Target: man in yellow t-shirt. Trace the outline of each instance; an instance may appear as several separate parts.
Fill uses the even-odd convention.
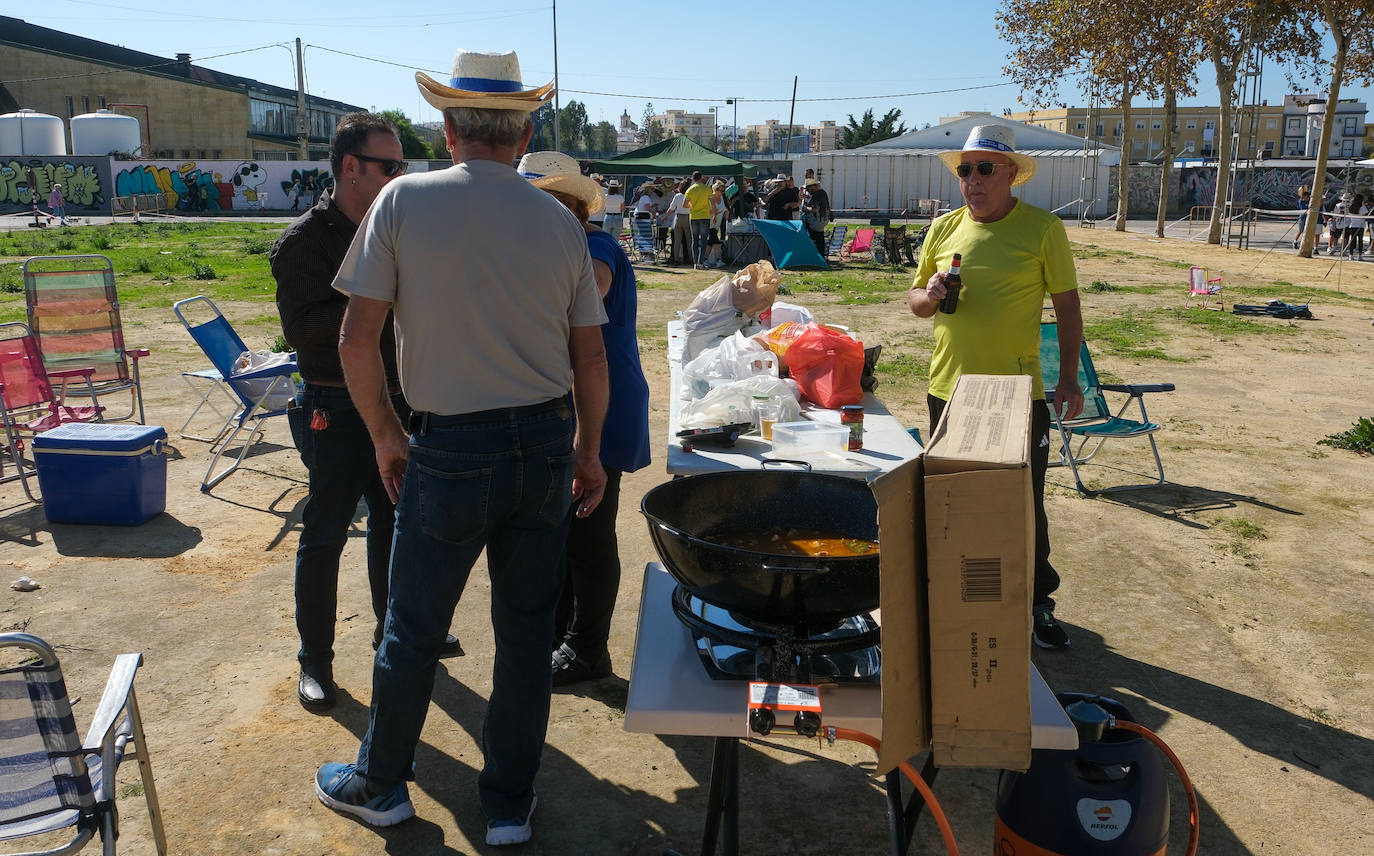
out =
[[[965,206],[935,220],[922,247],[917,273],[908,295],[910,309],[919,317],[934,317],[935,348],[931,360],[928,401],[932,434],[960,374],[1030,374],[1034,391],[1032,413],[1032,469],[1036,519],[1033,637],[1038,646],[1055,650],[1069,646],[1068,636],[1055,619],[1053,594],[1060,580],[1049,560],[1048,522],[1044,509],[1044,480],[1048,463],[1050,419],[1039,364],[1039,326],[1045,294],[1052,300],[1058,324],[1062,368],[1054,393],[1055,405],[1067,420],[1081,413],[1084,398],[1077,382],[1078,355],[1082,338],[1082,320],[1074,265],[1063,223],[1052,213],[1017,200],[1011,189],[1030,180],[1037,168],[1033,158],[1016,152],[1013,130],[1000,124],[973,127],[962,151],[943,152],[940,157],[958,177]],[[955,314],[936,312],[945,295],[949,264],[955,252],[962,255],[962,287]]]
[[[710,200],[712,192],[700,170],[692,173],[692,183],[685,193],[686,200],[690,208],[691,253],[694,269],[704,269],[710,226],[711,211]]]

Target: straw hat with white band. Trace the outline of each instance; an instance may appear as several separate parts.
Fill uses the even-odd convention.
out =
[[[974,151],[992,152],[1007,155],[1018,167],[1017,175],[1011,186],[1018,186],[1031,180],[1037,172],[1037,161],[1032,157],[1015,151],[1015,139],[1014,132],[1009,126],[992,124],[976,126],[972,128],[962,150],[940,152],[940,158],[953,173],[961,162],[963,153]]]
[[[587,203],[589,216],[604,211],[605,195],[603,190],[597,182],[581,173],[577,162],[574,158],[559,152],[544,151],[524,154],[517,168],[518,173],[537,187],[549,191],[564,193]]]
[[[533,112],[553,97],[555,89],[552,82],[534,89],[523,89],[518,59],[516,53],[474,52],[459,50],[454,57],[451,77],[448,85],[441,84],[423,72],[416,72],[415,77],[421,93],[428,103],[440,110],[453,107],[514,110]]]

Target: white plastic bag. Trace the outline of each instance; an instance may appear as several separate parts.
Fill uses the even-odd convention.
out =
[[[294,363],[290,353],[264,351],[244,351],[235,362],[230,379],[239,390],[248,398],[255,401],[271,388],[271,392],[260,404],[260,409],[269,410],[285,409],[296,395],[289,376],[256,378],[240,380],[236,380],[238,375],[256,372],[260,370]]]
[[[684,404],[679,415],[679,428],[709,428],[735,423],[752,421],[752,407],[754,394],[766,394],[783,408],[782,421],[796,421],[800,416],[799,392],[795,382],[764,374],[723,383],[711,389],[704,397],[689,404]]]
[[[723,275],[716,283],[700,292],[681,314],[685,337],[683,356],[684,364],[692,360],[705,350],[714,347],[740,329],[744,322],[744,315],[734,308],[729,275]]]
[[[776,377],[778,373],[778,357],[757,341],[737,332],[715,347],[707,349],[683,367],[683,382],[682,397],[691,399],[704,397],[711,388],[725,381],[761,374],[766,374]]]
[[[787,322],[798,322],[802,324],[808,324],[815,321],[813,314],[805,307],[781,301],[775,301],[770,310],[759,317],[759,321],[769,329]]]

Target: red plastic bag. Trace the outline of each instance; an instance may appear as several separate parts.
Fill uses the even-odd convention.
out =
[[[787,348],[783,358],[792,378],[797,382],[804,397],[825,408],[837,408],[845,405],[860,404],[862,400],[861,378],[864,361],[864,346],[841,330],[813,323]]]

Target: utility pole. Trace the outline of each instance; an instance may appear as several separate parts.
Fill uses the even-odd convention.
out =
[[[553,122],[554,136],[552,150],[560,151],[561,140],[559,131],[560,125],[559,115],[561,95],[559,91],[558,70],[557,31],[556,0],[553,0],[552,8],[553,36],[553,44],[555,99],[555,109]]]
[[[297,114],[298,158],[302,161],[309,161],[308,134],[308,119],[303,72],[303,51],[301,38],[295,39],[296,49],[297,81]]]
[[[793,132],[793,121],[795,114],[795,107],[798,77],[794,75],[794,88],[792,97],[791,108],[789,115],[788,134],[786,146],[786,157],[790,160],[790,151],[791,139]]]

